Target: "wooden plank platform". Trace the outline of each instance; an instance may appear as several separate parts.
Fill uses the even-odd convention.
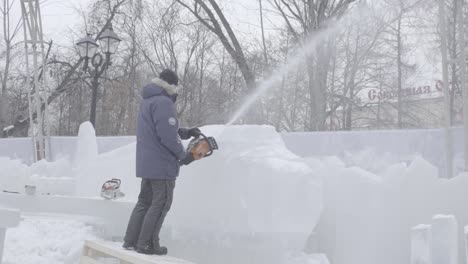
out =
[[[113,259],[118,260],[120,264],[193,264],[195,263],[183,260],[168,256],[164,256],[148,255],[140,254],[134,251],[126,250],[121,247],[121,243],[112,242],[99,240],[87,240],[85,242],[81,258],[80,259],[80,264],[102,264],[107,259]]]

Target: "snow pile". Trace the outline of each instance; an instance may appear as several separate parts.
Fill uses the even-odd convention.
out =
[[[6,237],[3,263],[8,264],[74,264],[78,262],[84,240],[89,239],[96,239],[96,233],[91,226],[84,221],[75,220],[68,217],[34,216],[28,216],[15,228],[8,229]]]

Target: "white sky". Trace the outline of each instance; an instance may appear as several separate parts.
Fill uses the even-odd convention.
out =
[[[66,46],[70,46],[72,41],[70,38],[73,34],[71,29],[76,28],[76,25],[82,25],[84,22],[75,9],[85,9],[94,0],[41,0],[41,8],[45,38],[46,42],[51,39],[56,43]],[[220,4],[223,8],[228,19],[234,28],[242,39],[251,40],[259,37],[260,24],[259,15],[259,8],[257,0],[239,0],[233,1],[227,0],[220,1]],[[14,10],[12,18],[12,24],[21,18],[20,0],[14,0]],[[275,20],[271,13],[267,11],[266,12],[264,23],[268,35],[268,31],[274,28],[272,20]],[[268,1],[263,0],[264,10],[269,9]],[[75,40],[83,36],[74,36]],[[276,24],[279,25],[280,21],[276,20]],[[21,31],[21,39],[23,34]]]
[[[75,41],[84,36],[74,35],[72,29],[84,23],[82,19],[76,10],[81,9],[86,10],[88,5],[95,0],[42,0],[41,9],[43,17],[44,36],[46,41],[53,39],[55,44],[72,48]],[[236,32],[241,42],[252,42],[260,40],[260,28],[259,7],[258,0],[218,0],[233,28]],[[413,60],[419,64],[419,71],[409,81],[409,86],[427,85],[435,83],[435,80],[440,79],[438,66],[435,70],[432,64],[430,66],[423,54],[425,48],[421,47],[420,51],[413,55]],[[283,23],[281,18],[271,12],[272,9],[267,0],[262,0],[265,15],[264,22],[267,36],[269,35]],[[20,7],[20,0],[9,0],[14,1],[13,24],[21,18]],[[22,39],[23,32],[21,31],[20,39]]]

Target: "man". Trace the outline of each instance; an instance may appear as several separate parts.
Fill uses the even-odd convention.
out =
[[[179,128],[175,105],[177,95],[176,90],[178,83],[178,77],[173,71],[165,69],[161,72],[160,76],[144,87],[142,91],[142,100],[138,116],[137,129],[136,170],[136,176],[142,178],[140,192],[137,203],[131,215],[125,236],[123,247],[127,249],[136,249],[138,253],[163,255],[167,254],[167,248],[160,246],[159,241],[159,234],[166,215],[171,207],[176,178],[179,173],[180,164],[187,165],[195,159],[191,154],[186,152],[180,140],[200,135],[200,130],[196,128],[187,129]]]

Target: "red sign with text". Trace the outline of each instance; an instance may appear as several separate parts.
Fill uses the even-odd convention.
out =
[[[441,80],[437,80],[434,86],[429,85],[414,87],[406,88],[402,89],[401,94],[402,98],[409,97],[417,97],[423,95],[427,95],[435,93],[440,96],[442,96],[441,92],[443,91],[443,83]],[[384,101],[398,98],[398,90],[393,90],[387,91],[389,90],[370,89],[368,92],[368,99],[371,101]]]

